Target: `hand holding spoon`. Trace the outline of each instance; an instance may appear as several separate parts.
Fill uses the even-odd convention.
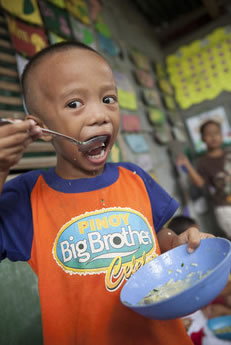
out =
[[[65,139],[77,145],[78,147],[80,152],[85,152],[89,151],[91,147],[94,145],[100,144],[98,145],[104,144],[107,138],[107,136],[100,136],[94,137],[86,141],[80,141],[74,138],[55,131],[54,131],[40,127],[41,131],[45,134],[51,135],[55,137],[60,137]],[[14,124],[15,122],[13,120],[5,118],[0,118],[0,126],[6,124]]]

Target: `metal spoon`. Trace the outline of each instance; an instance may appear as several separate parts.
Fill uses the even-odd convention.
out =
[[[61,137],[73,143],[77,144],[80,152],[86,152],[90,150],[93,146],[104,144],[107,138],[107,136],[99,136],[95,137],[83,142],[75,139],[72,137],[62,134],[58,132],[47,129],[40,127],[42,132],[45,134],[51,135],[55,137]],[[15,121],[5,118],[0,118],[0,126],[6,124],[15,124]]]

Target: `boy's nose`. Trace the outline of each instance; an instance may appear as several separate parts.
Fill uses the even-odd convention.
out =
[[[93,109],[91,110],[93,111],[88,110],[90,111],[89,115],[89,119],[88,123],[90,126],[97,125],[101,125],[107,123],[109,121],[109,117],[105,111],[106,110],[101,108],[101,107],[97,107]]]

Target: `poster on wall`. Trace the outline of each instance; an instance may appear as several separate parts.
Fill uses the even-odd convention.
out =
[[[31,57],[38,52],[44,48],[48,45],[48,41],[45,32],[42,28],[25,23],[11,16],[7,15],[6,18],[13,46],[16,51],[22,55],[27,57]]]
[[[85,24],[90,25],[90,19],[88,15],[88,8],[86,2],[83,0],[65,0],[66,8],[70,13]]]
[[[38,0],[38,1],[43,19],[46,29],[56,33],[57,34],[68,38],[71,37],[71,30],[69,26],[69,20],[68,15],[66,11],[58,7],[54,6],[54,5],[43,0]]]
[[[200,40],[193,41],[191,44],[181,47],[173,54],[168,56],[166,60],[167,68],[171,82],[174,87],[176,100],[182,109],[186,109],[195,104],[201,103],[206,100],[210,100],[215,98],[223,91],[231,92],[231,25],[218,28],[211,33]]]
[[[42,25],[42,21],[37,3],[37,1],[35,0],[25,1],[27,0],[0,0],[1,7],[2,7],[11,14],[29,23],[37,24],[38,25]]]
[[[144,103],[149,106],[155,106],[160,107],[161,105],[161,101],[159,95],[157,91],[153,89],[146,89],[146,88],[142,90]]]
[[[122,108],[130,110],[136,110],[137,108],[137,100],[136,93],[133,87],[133,85],[127,75],[119,71],[114,71],[114,75],[118,90],[118,98],[119,104]]]
[[[204,152],[206,150],[206,146],[203,142],[200,135],[200,128],[203,123],[211,119],[216,121],[220,123],[221,124],[222,132],[225,144],[230,144],[231,142],[231,130],[226,114],[224,107],[218,107],[214,109],[194,116],[193,116],[186,120],[186,124],[192,141],[194,146],[195,151],[198,153]]]
[[[49,31],[48,33],[48,37],[51,44],[54,44],[59,43],[65,41],[66,41],[66,39],[54,33]]]
[[[93,48],[93,49],[97,49],[97,46],[94,35],[93,30],[89,27],[81,23],[77,20],[71,15],[69,16],[70,20],[70,24],[72,29],[73,35],[75,38],[77,40]]]
[[[99,32],[96,33],[99,45],[99,49],[107,54],[111,56],[118,56],[121,52],[120,48],[116,41],[104,35]]]
[[[151,71],[151,66],[148,57],[147,57],[142,53],[136,49],[132,49],[130,53],[131,57],[131,58],[133,62],[136,67],[146,71]]]
[[[153,88],[155,83],[153,77],[148,72],[138,69],[135,70],[135,75],[136,79],[139,84],[140,85],[149,88]]]
[[[122,131],[129,132],[140,132],[141,128],[141,123],[140,119],[138,115],[132,114],[122,113],[121,116],[122,121],[121,122]]]

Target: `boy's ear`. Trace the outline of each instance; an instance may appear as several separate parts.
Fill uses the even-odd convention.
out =
[[[47,128],[47,126],[43,123],[41,119],[33,115],[26,115],[25,119],[30,119],[34,120],[39,127],[43,128]],[[53,137],[51,135],[45,134],[46,135],[41,135],[39,139],[41,139],[47,142],[48,142],[52,141]]]

